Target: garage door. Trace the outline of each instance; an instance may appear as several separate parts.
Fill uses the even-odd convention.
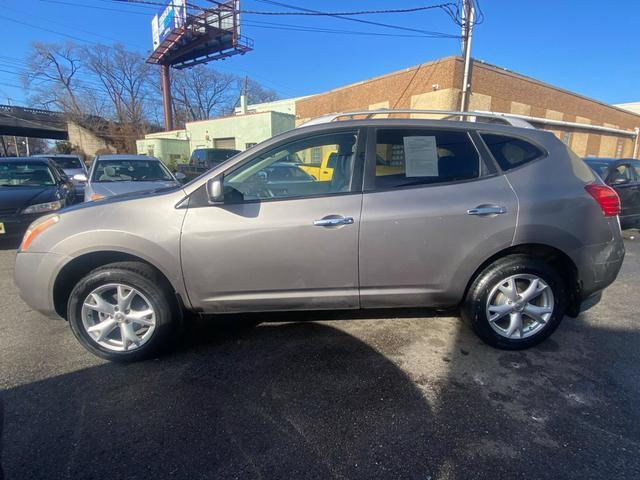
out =
[[[236,144],[234,136],[230,138],[218,138],[214,139],[214,147],[216,148],[235,149]]]

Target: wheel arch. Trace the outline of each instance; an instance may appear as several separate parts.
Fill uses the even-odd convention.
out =
[[[464,292],[463,301],[467,296],[468,292],[476,278],[485,268],[499,259],[514,254],[521,254],[530,256],[544,261],[552,265],[558,272],[565,282],[570,294],[567,311],[567,315],[574,317],[578,315],[580,307],[580,284],[577,266],[571,258],[561,250],[555,247],[546,244],[536,243],[524,243],[522,244],[514,245],[499,251],[487,259],[475,269],[466,286]]]
[[[176,294],[181,306],[183,305],[182,299],[176,288],[165,273],[159,268],[146,259],[134,254],[117,250],[100,250],[85,253],[73,258],[62,267],[58,272],[55,278],[52,291],[54,308],[57,314],[62,318],[67,319],[67,305],[70,294],[74,287],[81,278],[92,270],[104,265],[117,262],[132,261],[143,263],[154,269],[166,282]]]

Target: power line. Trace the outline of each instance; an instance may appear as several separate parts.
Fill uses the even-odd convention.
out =
[[[435,35],[450,36],[450,35],[444,33],[412,28],[404,26],[379,22],[346,16],[341,16],[337,15],[332,17],[343,20],[355,22],[387,28],[431,35]],[[316,10],[310,9],[287,4],[281,2],[270,0],[256,0],[264,3],[279,6],[300,11],[311,12],[319,12]]]
[[[70,6],[106,11],[121,12],[126,12],[130,14],[143,15],[148,17],[150,13],[146,12],[133,10],[104,7],[94,5],[90,5],[61,0],[38,0],[41,2]],[[136,8],[132,4],[131,7]]]
[[[249,26],[260,28],[268,28],[277,30],[292,31],[314,32],[317,33],[328,33],[350,35],[375,36],[411,38],[441,38],[445,39],[449,38],[458,40],[459,36],[452,35],[448,36],[440,35],[436,36],[432,35],[404,34],[399,34],[379,32],[369,32],[353,30],[329,29],[330,28],[315,27],[292,24],[286,24],[269,22],[255,21],[249,21],[245,20],[242,24]]]
[[[43,27],[26,22],[5,16],[0,14],[0,18],[19,24],[23,25],[40,30],[59,35],[78,41],[89,43],[96,45],[99,45],[99,43],[71,35],[61,32]]]
[[[106,36],[92,31],[82,29],[75,26],[71,26],[58,21],[52,20],[47,18],[46,21],[50,23],[54,23],[61,26],[69,28],[73,28],[73,30],[86,33],[91,35],[109,40],[118,43],[122,43],[120,40],[113,37]],[[44,17],[34,15],[31,13],[29,13],[5,6],[4,8],[23,15],[27,15],[35,18],[44,19]],[[128,44],[129,47],[140,48],[144,48],[142,47]]]

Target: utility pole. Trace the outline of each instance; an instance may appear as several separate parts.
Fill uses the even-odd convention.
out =
[[[29,137],[24,137],[25,139],[26,152],[26,156],[30,156],[29,139]]]
[[[471,51],[473,26],[475,17],[475,10],[473,4],[473,0],[463,0],[462,9],[462,51],[464,58],[464,66],[460,111],[468,111],[471,93],[472,71],[472,66]]]
[[[160,65],[161,71],[161,85],[163,102],[164,124],[165,131],[170,131],[174,129],[173,115],[171,95],[170,84],[170,66],[166,64]]]

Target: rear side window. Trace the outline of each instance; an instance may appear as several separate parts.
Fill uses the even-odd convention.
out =
[[[503,171],[507,171],[519,166],[523,165],[544,155],[544,152],[537,147],[526,141],[516,138],[501,135],[487,134],[481,134],[482,138]]]
[[[397,188],[416,185],[469,180],[480,176],[480,160],[479,155],[466,132],[458,131],[447,131],[390,129],[377,131],[375,182],[375,189]]]

